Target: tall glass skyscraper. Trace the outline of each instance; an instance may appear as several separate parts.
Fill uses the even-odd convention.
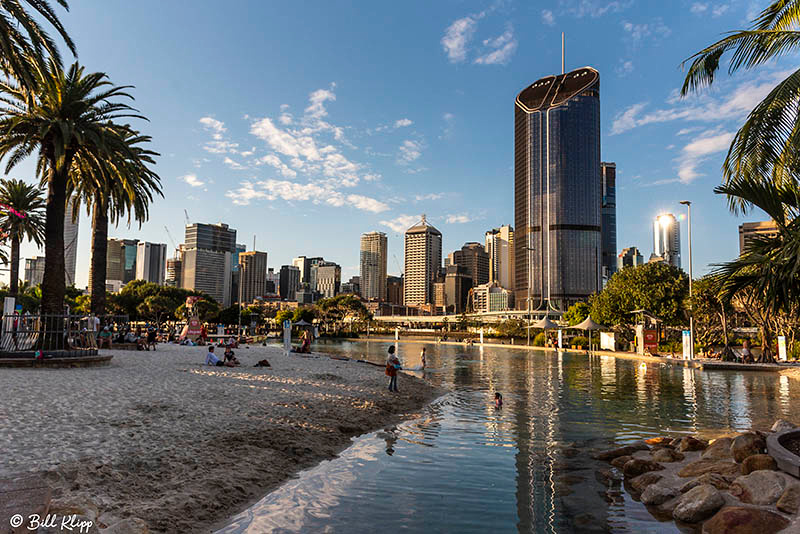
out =
[[[616,220],[616,195],[615,191],[616,171],[616,163],[601,162],[602,225],[602,259],[601,263],[603,280],[608,280],[617,271],[617,243]]]
[[[601,288],[601,206],[599,73],[593,68],[585,67],[566,74],[542,78],[520,92],[515,101],[515,301],[518,309],[527,309],[529,295],[532,308],[565,310],[571,303],[585,299]]]
[[[650,260],[661,259],[667,263],[681,269],[681,255],[680,224],[673,214],[668,213],[657,216],[653,222],[654,250]]]

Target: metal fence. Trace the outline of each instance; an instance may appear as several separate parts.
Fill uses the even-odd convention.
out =
[[[38,351],[42,354],[57,352],[67,355],[96,354],[97,348],[97,334],[105,326],[121,328],[128,323],[128,316],[102,316],[99,328],[95,328],[88,316],[73,315],[27,314],[5,314],[0,321],[0,357],[34,357]]]

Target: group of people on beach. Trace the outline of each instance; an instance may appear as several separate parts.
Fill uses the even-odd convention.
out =
[[[215,346],[212,344],[208,346],[208,351],[206,359],[206,365],[221,367],[237,367],[241,365],[239,361],[236,357],[231,344],[226,344],[222,360],[214,353]]]

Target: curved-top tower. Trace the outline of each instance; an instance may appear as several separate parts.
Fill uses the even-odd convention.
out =
[[[584,300],[601,288],[601,213],[599,72],[592,68],[584,67],[568,73],[542,78],[520,92],[515,101],[515,298],[518,309],[527,309],[529,295],[532,309],[549,309],[564,310],[575,301]]]

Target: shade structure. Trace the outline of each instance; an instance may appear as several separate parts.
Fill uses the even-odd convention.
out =
[[[293,324],[293,326],[312,326],[312,324],[304,320],[301,320]]]
[[[590,316],[582,322],[574,326],[574,328],[588,331],[599,330],[606,327],[593,321]]]
[[[543,329],[545,330],[550,329],[555,329],[560,327],[548,318],[550,317],[544,317],[544,318],[530,326],[530,328]]]

